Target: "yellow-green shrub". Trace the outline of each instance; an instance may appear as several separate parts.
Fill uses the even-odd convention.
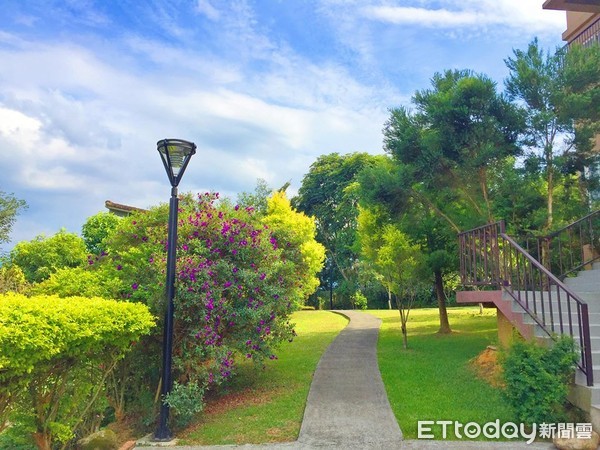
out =
[[[116,363],[140,337],[147,334],[154,325],[154,319],[145,305],[97,298],[41,296],[28,298],[18,294],[0,295],[0,414],[4,410],[7,416],[11,410],[18,410],[20,417],[29,416],[34,427],[32,431],[39,448],[49,448],[52,442],[66,442],[71,439],[94,410],[93,405],[103,390],[106,378]]]

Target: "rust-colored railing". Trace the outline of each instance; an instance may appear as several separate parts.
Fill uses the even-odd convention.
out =
[[[538,238],[538,251],[540,255],[537,259],[545,265],[552,273],[557,274],[558,278],[562,279],[571,274],[600,259],[600,209],[583,218],[547,236]]]
[[[569,45],[576,43],[585,46],[590,46],[594,43],[600,43],[600,18],[599,18],[582,31],[575,37],[571,41]]]
[[[503,221],[464,232],[459,234],[461,280],[463,285],[480,286],[490,286],[505,290],[541,328],[549,337],[554,338],[558,333],[572,336],[578,344],[581,354],[578,366],[586,376],[588,386],[593,385],[593,367],[591,357],[591,347],[588,305],[583,301],[558,278],[505,233],[505,225]]]

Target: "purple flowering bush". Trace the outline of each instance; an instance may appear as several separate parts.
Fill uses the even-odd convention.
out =
[[[183,419],[187,411],[177,411],[178,405],[187,405],[188,414],[198,412],[205,389],[219,384],[234,374],[236,357],[256,360],[275,359],[275,347],[282,341],[291,340],[295,334],[288,315],[297,308],[299,287],[307,276],[314,277],[315,273],[307,274],[290,255],[297,253],[302,243],[288,239],[282,244],[279,240],[277,227],[270,228],[251,207],[242,208],[218,201],[218,194],[206,193],[194,199],[188,196],[181,199],[179,212],[176,277],[174,353],[173,358],[176,382],[170,398],[166,399]],[[107,241],[107,256],[101,258],[99,265],[109,278],[119,279],[121,297],[147,304],[159,320],[163,319],[165,304],[166,241],[168,208],[164,204],[145,214],[138,214],[122,221],[114,234]],[[158,363],[162,327],[160,323],[156,335],[140,346],[137,367],[145,366],[147,373],[146,384],[157,383],[155,372],[148,367]]]

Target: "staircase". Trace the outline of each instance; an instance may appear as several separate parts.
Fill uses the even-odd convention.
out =
[[[565,284],[583,300],[588,304],[588,309],[591,349],[593,365],[593,378],[595,381],[593,386],[587,386],[585,376],[579,371],[576,372],[575,383],[570,400],[582,409],[589,412],[596,425],[600,424],[600,263],[593,263],[591,270],[585,270],[578,272],[577,277],[565,278]]]
[[[570,398],[571,402],[589,413],[595,429],[600,430],[600,264],[598,251],[600,247],[600,214],[599,210],[553,234],[539,239],[537,248],[530,252],[546,260],[545,266],[509,236],[505,232],[504,222],[490,224],[459,234],[461,275],[463,285],[485,290],[457,292],[458,303],[484,302],[494,304],[498,310],[498,315],[511,323],[525,338],[549,341],[559,334],[565,334],[573,337],[580,350],[580,358]]]
[[[595,419],[595,428],[600,430],[600,263],[593,263],[593,267],[588,270],[579,271],[576,276],[564,279],[566,286],[588,305],[589,331],[593,377],[594,383],[588,387],[587,377],[581,370],[577,371],[569,400],[583,410],[589,412],[591,417]],[[523,298],[527,296],[531,310],[537,311],[538,317],[542,317],[547,324],[554,325],[554,333],[559,334],[569,334],[573,336],[579,348],[583,347],[580,327],[576,312],[570,311],[568,302],[559,299],[559,290],[553,289],[548,291],[524,291],[517,293]],[[530,338],[534,337],[540,341],[547,341],[551,339],[543,328],[509,295],[505,293],[499,299],[496,306],[501,309],[523,336]],[[507,314],[506,308],[511,308]],[[561,322],[563,328],[561,332],[560,326]]]

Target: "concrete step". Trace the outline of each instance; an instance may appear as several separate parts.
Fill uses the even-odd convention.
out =
[[[590,338],[590,342],[592,346],[593,351],[597,350],[600,351],[600,335],[593,333],[598,333],[598,329],[599,325],[590,325],[591,332]],[[573,326],[573,334],[570,333],[568,327],[563,327],[563,333],[560,332],[560,327],[555,325],[553,333],[558,334],[572,335],[575,341],[579,344],[579,329],[577,326]],[[549,338],[548,334],[537,324],[535,324],[534,333],[536,337],[541,338]],[[548,324],[548,329],[551,333],[552,331],[551,327]],[[597,357],[600,358],[600,353]],[[599,363],[600,365],[600,359],[598,359]]]
[[[558,290],[554,287],[548,291],[515,291],[514,295],[524,300],[527,299],[531,301],[535,299],[536,301],[540,299],[558,301],[559,299],[562,301],[566,301],[567,297],[567,293],[563,290]],[[585,295],[592,295],[591,299],[593,300],[600,301],[600,291],[596,290],[592,284],[586,283],[579,286],[566,286],[572,291],[579,296],[580,292]],[[585,289],[589,287],[592,289]]]
[[[557,321],[554,322],[554,328],[552,327],[552,323],[548,319],[545,324],[546,328],[551,332],[559,334],[561,333],[560,323]],[[600,338],[600,324],[590,324],[590,338]],[[572,327],[572,332],[573,336],[579,336],[579,325],[573,320]],[[563,326],[562,331],[563,334],[571,334],[571,329],[568,322],[563,322]],[[523,323],[530,325],[534,325],[539,326],[532,318],[528,316],[527,319],[523,318]],[[536,332],[536,336],[538,335],[542,336],[545,334],[543,330],[539,333]]]
[[[580,275],[576,277],[570,278],[565,278],[563,282],[565,284],[568,286],[575,286],[581,283],[597,283],[600,279],[600,270],[590,270],[586,272],[585,271],[585,275]]]
[[[585,302],[590,306],[595,305],[593,306],[600,305],[600,291],[588,291],[578,290],[574,292],[578,295],[579,298]]]
[[[595,268],[593,269],[587,270],[583,270],[579,271],[575,277],[571,277],[566,279],[589,278],[587,277],[595,278],[599,276],[600,276],[600,269]]]
[[[596,311],[593,309],[588,309],[588,315],[590,324],[600,324],[600,311]],[[520,305],[515,302],[513,302],[511,306],[513,312],[517,313],[521,313],[527,315],[524,310]],[[560,310],[562,319],[568,322],[569,315],[569,311],[566,306]],[[576,322],[577,312],[576,308],[572,307],[570,315],[573,321]],[[555,320],[559,318],[559,312],[557,308],[556,309],[553,304],[553,309],[552,313]],[[546,308],[544,312],[546,317],[549,318],[549,310]],[[538,308],[537,312],[539,317],[542,317],[541,308]],[[532,305],[529,306],[532,308]]]
[[[600,365],[593,365],[593,373],[594,385],[589,387],[592,398],[591,397],[591,402],[596,404],[600,404]],[[577,369],[575,373],[575,383],[580,386],[587,386],[587,381],[586,376],[581,370]]]
[[[577,293],[582,292],[596,292],[596,293],[600,292],[600,279],[596,280],[588,280],[576,279],[576,281],[566,286],[571,290]]]
[[[522,294],[520,299],[523,303],[527,304],[530,310],[535,311],[540,316],[542,312],[542,303],[543,305],[545,314],[549,314],[551,304],[553,316],[558,317],[560,303],[560,313],[568,316],[570,306],[571,315],[577,312],[577,303],[572,299],[568,302],[564,293],[560,296],[560,302],[559,295],[536,292],[535,299],[532,292],[527,297]],[[588,311],[591,321],[595,313],[600,313],[600,292],[583,292],[577,295],[588,305]],[[513,299],[511,307],[514,312],[523,312],[523,308],[507,293],[505,297]],[[600,315],[594,317],[600,322]]]
[[[565,281],[572,280],[582,279],[587,278],[594,278],[598,277],[598,274],[600,274],[600,269],[596,269],[592,270],[581,270],[573,277],[569,277],[565,278]]]

